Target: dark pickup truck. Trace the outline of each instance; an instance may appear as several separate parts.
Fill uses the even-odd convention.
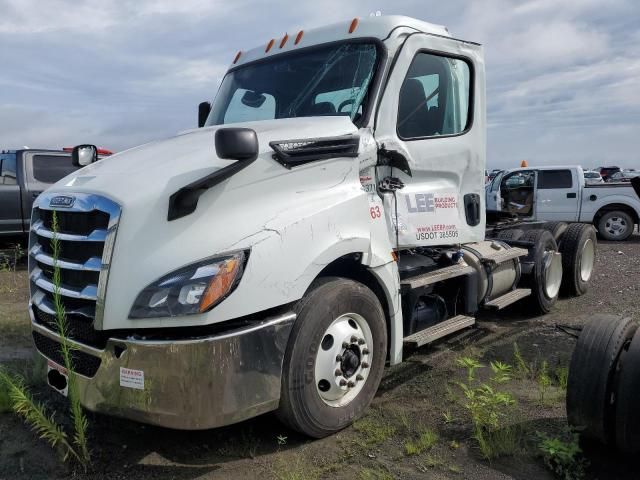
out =
[[[32,204],[35,198],[51,185],[78,168],[72,165],[71,155],[68,151],[51,150],[25,149],[23,150],[9,150],[0,152],[0,237],[12,236],[19,237],[28,234]]]

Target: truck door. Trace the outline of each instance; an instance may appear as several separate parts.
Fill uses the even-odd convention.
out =
[[[572,222],[578,220],[579,210],[579,192],[580,184],[573,177],[573,172],[569,169],[545,169],[538,171],[537,186],[537,214],[536,218],[539,220],[558,221],[567,221]]]
[[[0,234],[19,234],[23,232],[22,227],[22,214],[20,197],[20,188],[18,181],[16,155],[15,153],[2,153],[0,156]]]
[[[476,241],[484,238],[485,218],[485,190],[484,186],[485,146],[484,66],[481,47],[469,43],[422,33],[414,33],[407,37],[397,56],[379,105],[375,128],[376,139],[382,150],[381,163],[386,158],[396,159],[386,163],[398,165],[397,159],[404,157],[406,168],[391,168],[391,175],[400,179],[406,185],[392,196],[383,193],[388,224],[392,230],[398,225],[397,243],[402,247],[438,245]],[[385,151],[394,152],[389,157]]]
[[[536,217],[537,208],[536,201],[536,171],[532,170],[523,169],[506,173],[502,178],[500,182],[499,196],[498,201],[502,205],[501,210],[509,212],[523,218],[532,218]]]
[[[504,172],[499,172],[493,179],[486,189],[486,206],[487,210],[499,211],[502,210],[502,206],[500,194],[500,186],[501,182]]]

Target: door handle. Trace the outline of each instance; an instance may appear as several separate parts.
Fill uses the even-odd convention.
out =
[[[570,192],[572,193],[567,193],[566,196],[568,198],[577,198],[577,194],[574,192]]]

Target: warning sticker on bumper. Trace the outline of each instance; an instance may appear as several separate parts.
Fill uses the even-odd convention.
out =
[[[144,390],[144,371],[131,369],[120,367],[120,386],[123,387]]]

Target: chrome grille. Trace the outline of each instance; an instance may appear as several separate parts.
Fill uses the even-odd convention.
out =
[[[69,194],[64,197],[73,197],[72,207],[59,206],[51,207],[52,199],[60,199],[60,194],[45,193],[38,197],[32,213],[29,252],[30,300],[34,322],[55,332],[55,311],[53,299],[54,288],[53,277],[54,264],[52,242],[53,234],[53,213],[55,209],[58,222],[58,238],[60,245],[60,257],[57,263],[60,268],[61,284],[59,291],[65,310],[69,327],[69,337],[79,342],[98,348],[104,348],[105,338],[102,332],[102,317],[104,309],[104,301],[113,245],[120,215],[120,207],[114,202],[104,197],[90,194]]]

